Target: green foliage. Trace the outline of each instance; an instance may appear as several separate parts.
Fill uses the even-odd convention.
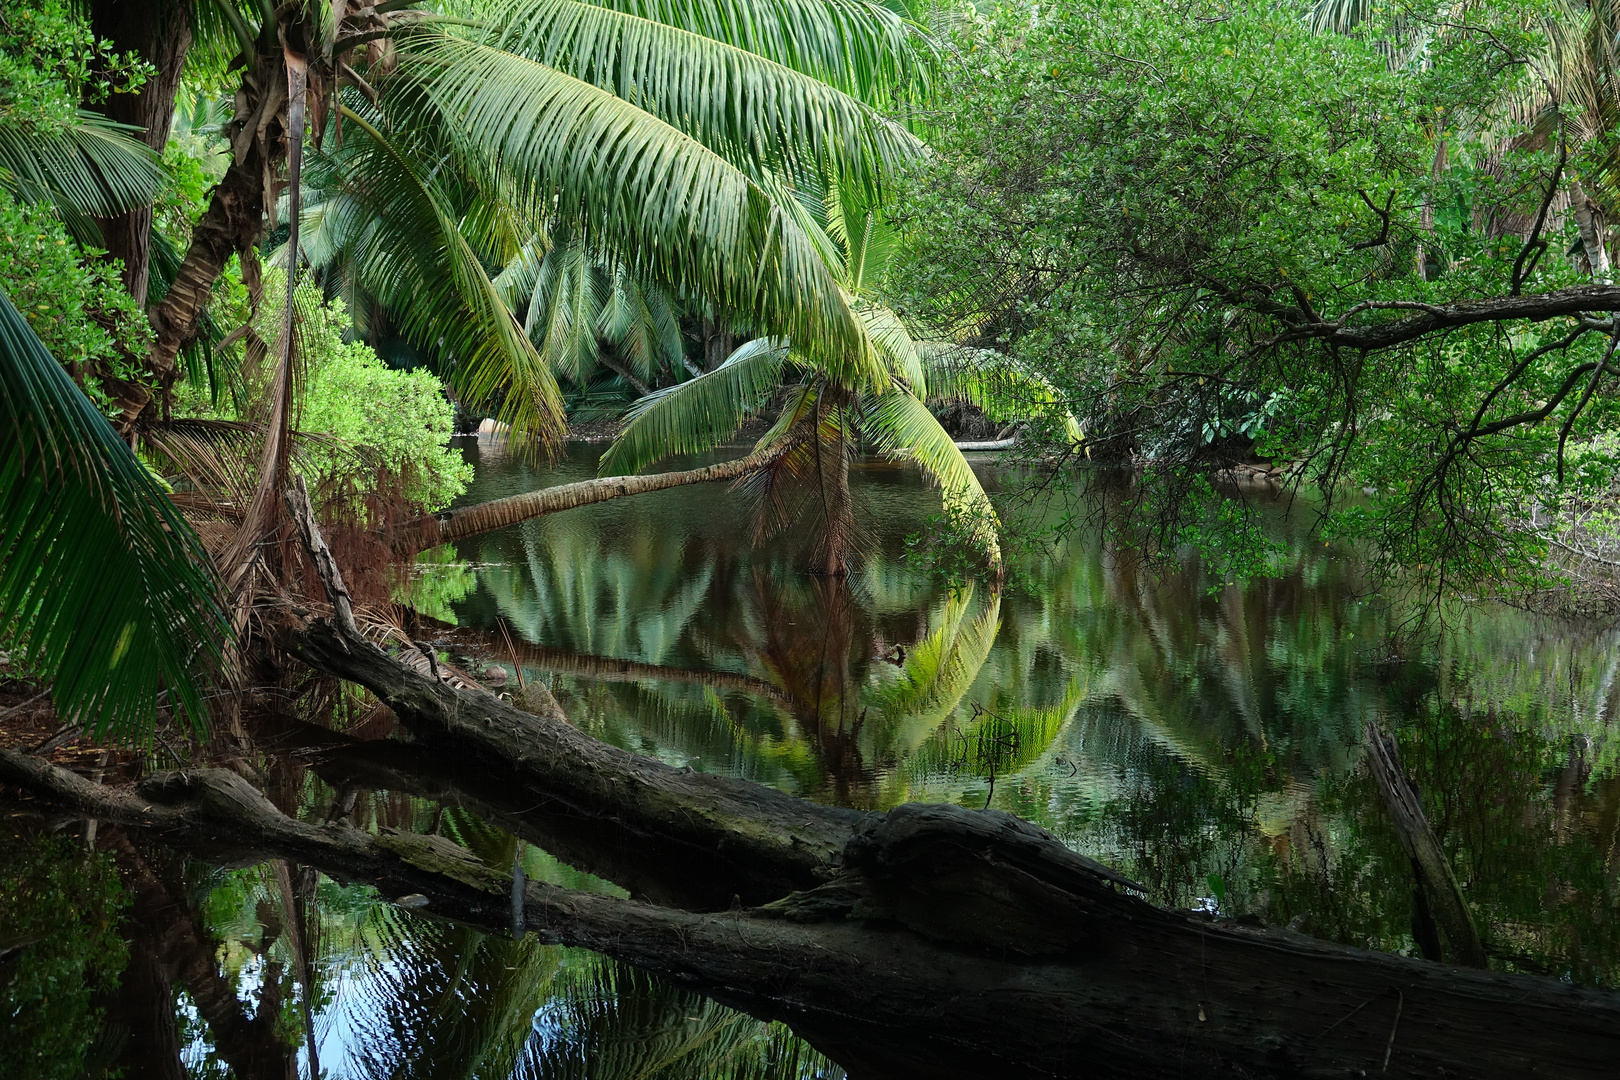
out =
[[[914,169],[898,206],[910,253],[899,269],[903,315],[1000,348],[1047,376],[1086,431],[1085,458],[1159,474],[1155,496],[1134,506],[1166,552],[1196,534],[1213,536],[1199,483],[1233,463],[1260,457],[1298,464],[1297,478],[1329,497],[1329,533],[1368,541],[1384,581],[1415,573],[1429,586],[1488,595],[1543,586],[1545,545],[1534,522],[1552,509],[1606,500],[1619,462],[1607,437],[1620,421],[1612,374],[1590,375],[1608,347],[1606,320],[1495,318],[1381,345],[1375,337],[1432,306],[1556,290],[1593,281],[1578,229],[1574,214],[1553,208],[1536,243],[1526,244],[1541,204],[1578,176],[1595,189],[1603,175],[1604,138],[1578,139],[1578,114],[1520,109],[1540,87],[1523,64],[1501,62],[1501,50],[1534,52],[1546,39],[1520,7],[1470,7],[1465,33],[1439,3],[1377,13],[1353,36],[1313,34],[1295,9],[1256,2],[1222,6],[1068,0],[1034,9],[1004,8],[960,24],[930,126],[937,154]],[[1354,506],[1337,500],[1361,488],[1369,494]]]
[[[103,101],[109,93],[137,89],[149,74],[149,66],[134,56],[113,53],[109,43],[94,38],[87,22],[63,0],[6,0],[0,7],[0,189],[22,196],[25,202],[51,201],[80,241],[89,242],[99,234],[87,215],[110,215],[151,199],[164,177],[155,156],[122,128],[79,106]]]
[[[211,564],[191,529],[148,472],[48,352],[0,290],[0,622],[28,665],[50,677],[57,713],[84,722],[93,732],[133,740],[149,739],[160,701],[200,730],[208,717],[198,690],[199,674],[217,667],[230,630],[218,600]]]
[[[97,260],[98,252],[80,250],[49,208],[24,206],[0,191],[0,283],[49,351],[66,367],[80,387],[108,414],[114,409],[102,382],[107,378],[138,381],[151,339],[151,328],[139,306],[130,298],[119,279],[117,265]]]
[[[370,346],[358,341],[344,341],[351,323],[342,300],[323,301],[312,285],[300,285],[299,298],[302,316],[299,344],[306,371],[298,427],[305,432],[330,436],[367,451],[365,458],[404,480],[403,496],[413,504],[433,511],[447,505],[466,489],[474,470],[448,442],[453,430],[454,410],[437,378],[425,369],[402,371],[388,367]],[[316,470],[322,479],[335,479],[354,470],[354,455],[340,448],[311,446],[300,457],[304,467]]]
[[[152,68],[133,53],[116,54],[110,42],[96,38],[71,3],[60,0],[6,0],[0,7],[0,127],[12,126],[38,130],[66,127],[76,122],[80,102],[94,104],[105,100],[110,93],[136,91],[149,75]]]
[[[92,1005],[93,995],[113,990],[128,956],[118,931],[119,915],[126,901],[110,855],[85,852],[66,836],[11,837],[0,849],[0,1074],[49,1080],[76,1080],[84,1074],[87,1056],[100,1035],[100,1013]]]

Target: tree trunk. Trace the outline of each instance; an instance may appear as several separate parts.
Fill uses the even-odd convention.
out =
[[[237,96],[232,131],[232,162],[212,194],[208,208],[193,230],[191,242],[166,296],[149,314],[156,335],[147,362],[166,402],[178,374],[178,352],[195,337],[198,321],[215,285],[233,254],[241,255],[251,292],[257,292],[253,249],[263,230],[267,200],[273,198],[272,174],[286,155],[284,106],[287,100],[287,75],[283,51],[273,35],[261,34],[254,71],[244,72]],[[145,394],[134,394],[120,401],[126,426],[150,404]]]
[[[527,713],[481,690],[458,691],[393,659],[365,639],[340,633],[322,620],[284,631],[283,647],[313,668],[367,687],[391,709],[416,742],[464,772],[499,776],[508,804],[572,816],[581,828],[607,828],[662,848],[670,860],[684,860],[720,894],[754,904],[821,883],[827,867],[867,815],[859,811],[815,805],[760,785],[674,767],[598,742],[562,720]]]
[[[1376,1073],[1401,1078],[1609,1077],[1620,1050],[1620,996],[1543,978],[1474,971],[1323,943],[1286,931],[1253,929],[1148,904],[1118,875],[1070,851],[1048,833],[1002,812],[912,805],[867,818],[842,851],[839,873],[824,886],[763,907],[703,915],[515,879],[507,867],[491,867],[441,836],[388,832],[373,837],[343,824],[319,826],[286,817],[235,774],[207,769],[154,775],[130,791],[100,787],[36,758],[0,749],[0,781],[77,811],[173,837],[297,859],[341,881],[370,883],[384,896],[424,898],[428,912],[502,933],[510,928],[515,899],[526,923],[548,942],[588,948],[655,972],[762,1017],[782,1019],[860,1077],[990,1076],[1343,1077]]]
[[[1607,249],[1607,238],[1603,212],[1590,198],[1579,183],[1572,180],[1570,186],[1571,208],[1577,223],[1583,250],[1589,271],[1596,282],[1608,283],[1612,275],[1611,264]]]
[[[123,0],[95,0],[90,6],[90,27],[97,38],[108,40],[118,54],[133,52],[153,66],[154,72],[136,92],[113,94],[100,110],[111,120],[140,129],[137,137],[160,155],[168,142],[181,74],[192,37],[188,8],[181,0],[154,0],[145,4]],[[148,301],[152,206],[133,208],[116,217],[97,220],[109,256],[123,263],[122,280],[127,290],[143,309]]]
[[[693,484],[735,479],[770,462],[787,449],[786,443],[779,442],[740,458],[690,470],[633,476],[603,477],[562,485],[420,517],[397,527],[390,536],[396,551],[420,550],[498,529],[536,517],[622,497]]]

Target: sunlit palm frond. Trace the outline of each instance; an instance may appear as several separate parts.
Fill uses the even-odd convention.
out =
[[[777,339],[758,338],[738,348],[723,364],[700,377],[660,391],[638,401],[631,409],[626,427],[601,460],[599,470],[602,475],[628,475],[672,454],[705,452],[729,438],[778,385],[789,352],[785,343]]]
[[[877,190],[891,167],[921,152],[917,138],[864,103],[825,82],[741,48],[652,19],[577,0],[531,0],[490,40],[501,48],[532,59],[593,84],[671,124],[749,172],[785,165],[789,171],[839,175],[869,191]]]
[[[519,438],[556,439],[564,429],[560,393],[551,373],[485,271],[478,256],[459,229],[458,221],[432,170],[360,116],[345,107],[343,116],[356,130],[350,140],[369,140],[369,161],[350,164],[366,183],[353,191],[354,202],[368,213],[364,221],[351,222],[350,256],[356,275],[389,304],[401,326],[422,340],[434,343],[453,368],[451,379],[469,405],[493,407]]]
[[[885,104],[899,96],[925,93],[931,49],[914,25],[888,6],[858,0],[600,0],[602,6],[677,27],[727,43],[820,80],[872,104]]]
[[[858,309],[858,313],[877,354],[892,372],[904,379],[910,392],[920,399],[928,399],[928,381],[921,354],[908,329],[891,309],[880,305],[866,305]]]
[[[953,440],[921,400],[897,386],[877,399],[862,418],[862,429],[878,448],[889,455],[914,460],[942,489],[944,510],[984,552],[992,565],[999,565],[1001,556],[997,536],[998,521],[982,486]]]
[[[80,221],[87,216],[112,216],[130,208],[153,201],[167,178],[155,153],[129,135],[130,129],[82,109],[73,124],[56,131],[11,124],[0,125],[0,186],[25,202],[52,202],[67,219]]]
[[[826,231],[844,250],[844,284],[850,292],[860,296],[877,282],[887,270],[899,248],[899,237],[884,218],[878,206],[866,192],[847,182],[830,186],[825,198]]]
[[[4,293],[0,291],[0,620],[10,644],[50,678],[58,713],[124,739],[149,738],[164,691],[172,708],[199,729],[207,724],[198,675],[217,668],[229,632],[208,561],[191,530],[148,473],[43,346]]]
[[[657,279],[678,283],[722,308],[756,317],[770,333],[791,337],[798,347],[849,369],[851,381],[875,384],[882,375],[837,284],[812,244],[770,195],[728,160],[685,133],[607,91],[541,63],[476,41],[436,34],[415,40],[406,59],[438,111],[471,153],[495,156],[514,176],[555,197],[560,214],[578,217],[595,243]]]

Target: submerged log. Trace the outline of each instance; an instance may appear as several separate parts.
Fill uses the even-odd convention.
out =
[[[1012,815],[942,806],[906,806],[862,820],[842,852],[839,872],[824,884],[758,908],[704,915],[528,882],[519,897],[526,925],[549,941],[590,948],[658,973],[760,1016],[785,1020],[861,1078],[938,1076],[1345,1077],[1378,1073],[1395,1077],[1609,1077],[1620,1052],[1620,997],[1547,979],[1469,970],[1322,943],[1290,932],[1247,927],[1149,904],[1128,882]],[[0,750],[0,782],[78,811],[189,842],[252,850],[308,862],[340,881],[371,883],[386,896],[421,894],[428,913],[503,932],[512,920],[512,875],[507,867],[490,867],[442,837],[392,833],[370,836],[344,824],[316,825],[287,818],[236,775],[216,770],[158,774],[129,789],[100,787],[33,757]]]
[[[1423,812],[1419,793],[1402,768],[1395,741],[1370,722],[1365,729],[1366,758],[1402,847],[1410,861],[1416,885],[1415,904],[1418,920],[1432,919],[1446,943],[1445,958],[1467,966],[1482,968],[1487,966],[1485,950],[1473,916],[1446,853]],[[1434,933],[1430,927],[1421,925],[1416,935],[1420,941]]]

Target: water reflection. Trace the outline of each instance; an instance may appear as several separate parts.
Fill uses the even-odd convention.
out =
[[[1437,648],[1393,647],[1402,614],[1363,596],[1353,557],[1307,538],[1298,520],[1276,525],[1293,546],[1275,576],[1239,587],[1209,581],[1191,561],[1174,574],[1149,573],[1136,558],[1079,537],[1024,568],[1034,590],[944,589],[907,570],[901,552],[939,502],[899,466],[869,462],[852,475],[869,555],[848,582],[805,576],[782,552],[748,548],[745,505],[720,488],[678,490],[569,513],[463,543],[450,563],[477,572],[451,610],[469,626],[510,626],[527,676],[548,679],[568,713],[593,735],[681,764],[748,777],[827,802],[877,809],[916,799],[1005,808],[1049,827],[1078,848],[1136,874],[1159,900],[1300,921],[1322,935],[1381,948],[1411,950],[1409,880],[1370,783],[1355,772],[1366,722],[1404,731],[1413,773],[1437,801],[1435,823],[1501,940],[1500,963],[1613,982],[1620,970],[1596,937],[1613,933],[1614,878],[1577,873],[1579,859],[1613,868],[1615,752],[1607,731],[1617,699],[1615,635],[1486,605],[1462,612]],[[489,498],[536,481],[523,463],[486,463],[470,499]],[[1525,750],[1513,768],[1485,763],[1486,731]],[[1504,841],[1516,828],[1562,837],[1559,856]],[[579,447],[551,482],[590,475],[594,452]],[[1486,868],[1505,882],[1539,874],[1540,892],[1484,885]],[[1507,945],[1529,934],[1534,948]]]
[[[506,628],[526,677],[547,680],[574,721],[598,737],[680,764],[757,779],[820,800],[877,809],[916,799],[1011,809],[1132,875],[1165,903],[1217,906],[1370,948],[1413,950],[1411,875],[1370,780],[1357,769],[1363,723],[1391,727],[1483,927],[1495,965],[1620,986],[1620,744],[1609,736],[1617,703],[1615,636],[1485,606],[1468,611],[1436,649],[1391,652],[1392,611],[1359,597],[1352,560],[1297,536],[1287,565],[1269,580],[1213,590],[1193,564],[1168,577],[1146,573],[1134,559],[1079,539],[1024,568],[1035,589],[999,592],[983,584],[948,590],[907,570],[904,537],[923,528],[939,499],[900,467],[871,463],[854,471],[869,555],[849,580],[808,577],[782,552],[749,548],[745,507],[721,487],[673,491],[557,515],[428,555],[407,588],[419,610],[486,629]],[[0,842],[0,981],[0,1074],[292,1077],[838,1077],[842,1072],[789,1033],[591,955],[467,931],[281,861],[225,869],[108,829],[57,838],[23,822]],[[304,819],[445,835],[494,868],[584,889],[612,889],[461,809],[323,769],[318,777],[291,751],[267,758],[269,794],[279,807]],[[550,472],[515,459],[482,463],[470,501],[590,475],[594,454],[584,448]]]

